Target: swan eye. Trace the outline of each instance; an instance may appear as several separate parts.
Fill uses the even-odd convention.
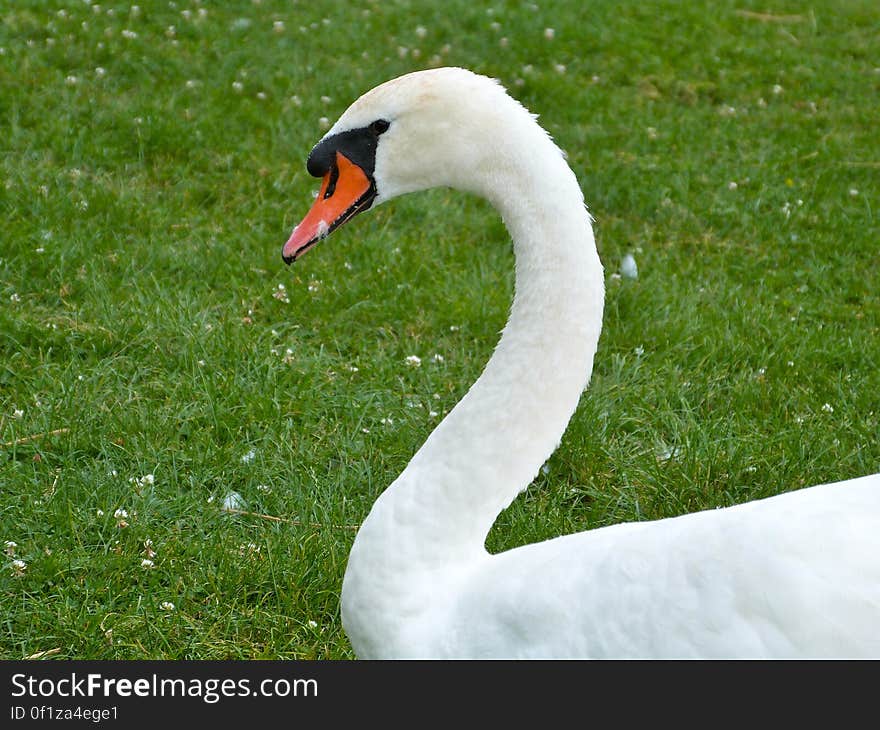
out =
[[[372,132],[378,136],[387,131],[390,126],[390,122],[383,119],[379,119],[370,124],[370,128]]]

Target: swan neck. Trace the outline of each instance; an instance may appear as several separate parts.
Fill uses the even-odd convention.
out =
[[[590,376],[601,326],[604,293],[602,269],[595,246],[590,219],[576,180],[557,148],[548,139],[545,154],[524,159],[511,173],[509,183],[492,189],[506,191],[503,198],[486,195],[498,208],[513,239],[516,264],[515,291],[510,317],[495,351],[478,380],[423,444],[400,477],[382,496],[374,508],[378,527],[401,537],[412,560],[445,563],[458,557],[465,560],[484,550],[485,537],[500,512],[529,485],[558,444]]]

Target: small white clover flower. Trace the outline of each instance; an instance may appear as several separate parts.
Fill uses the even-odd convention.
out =
[[[857,197],[859,194],[859,190],[855,188],[850,188],[848,192],[851,197]]]
[[[421,358],[415,355],[410,355],[405,358],[406,364],[412,367],[421,367]]]
[[[148,558],[141,559],[141,567],[145,569],[151,569],[155,567],[154,561]]]
[[[5,551],[6,555],[10,557],[14,557],[16,549],[19,546],[13,541],[7,540],[4,544]]]
[[[784,90],[782,86],[779,84],[775,84],[772,88],[772,92],[774,95],[778,95],[782,94]]]
[[[555,30],[549,27],[545,28],[543,34],[545,39],[550,40],[554,39],[555,35]]]
[[[68,75],[65,79],[66,85],[71,86],[76,86],[79,82],[79,78],[74,75]]]
[[[438,363],[442,363],[446,360],[445,359],[441,354],[437,353],[435,353],[432,357],[433,362]]]
[[[258,555],[261,551],[261,547],[253,542],[250,542],[239,545],[238,551],[239,555],[243,556]]]
[[[826,402],[822,407],[822,412],[832,413],[834,412],[834,408],[831,404]]]
[[[233,81],[232,86],[233,90],[237,93],[241,93],[243,90],[243,84],[239,81]]]
[[[326,117],[320,117],[318,121],[319,128],[323,130],[330,128],[330,120]]]
[[[27,565],[25,561],[20,559],[14,559],[11,564],[11,569],[13,577],[21,577],[24,575]]]
[[[137,33],[128,29],[123,29],[120,34],[125,38],[130,40],[138,37]]]
[[[422,27],[421,25],[416,27],[415,32],[416,36],[420,38],[424,38],[427,34],[427,30],[423,25]]]
[[[172,602],[168,601],[162,601],[159,606],[160,609],[167,612],[171,612],[175,610],[175,606]]]
[[[130,484],[134,484],[139,490],[145,487],[152,486],[155,482],[155,478],[153,474],[147,474],[141,477],[130,477],[128,481]]]
[[[13,413],[12,415],[14,419],[20,419],[24,416],[24,412],[22,409],[14,408]]]
[[[256,449],[251,449],[241,457],[241,462],[247,464],[251,463],[254,459],[256,455]]]
[[[728,184],[728,189],[732,191],[737,189],[738,188],[738,184],[734,181],[730,181]]]
[[[106,69],[102,67],[96,67],[94,70],[95,75],[98,77],[104,77],[106,74]]]
[[[284,22],[280,20],[273,22],[273,31],[280,34],[284,32],[285,28]]]
[[[314,620],[310,620],[307,622],[309,627],[314,629],[318,627],[318,623]]]

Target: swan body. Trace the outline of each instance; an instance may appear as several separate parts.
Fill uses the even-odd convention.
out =
[[[499,513],[530,483],[558,443],[590,377],[602,323],[605,278],[580,188],[563,155],[535,119],[496,82],[462,69],[446,68],[413,73],[380,85],[357,100],[311,152],[308,171],[324,178],[321,196],[284,247],[284,259],[291,262],[356,213],[404,193],[443,185],[485,196],[500,212],[515,244],[516,284],[511,314],[495,352],[470,390],[430,435],[398,478],[379,496],[355,538],[342,586],[342,620],[357,655],[364,658],[713,657],[880,657],[880,474],[808,488],[745,504],[656,521],[621,524],[565,536],[492,555],[485,550],[485,537]]]

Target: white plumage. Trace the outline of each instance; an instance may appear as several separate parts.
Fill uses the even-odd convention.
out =
[[[651,522],[628,523],[569,535],[490,556],[483,541],[497,516],[529,483],[558,444],[590,375],[603,317],[604,279],[582,193],[562,154],[533,117],[496,82],[461,69],[439,69],[407,75],[379,86],[356,101],[328,133],[328,137],[387,119],[391,124],[375,151],[376,202],[434,186],[451,186],[484,196],[499,210],[515,243],[516,291],[509,322],[480,379],[432,433],[397,480],[379,497],[355,539],[342,588],[342,618],[357,655],[368,657],[880,657],[880,474],[804,489],[737,506]]]

